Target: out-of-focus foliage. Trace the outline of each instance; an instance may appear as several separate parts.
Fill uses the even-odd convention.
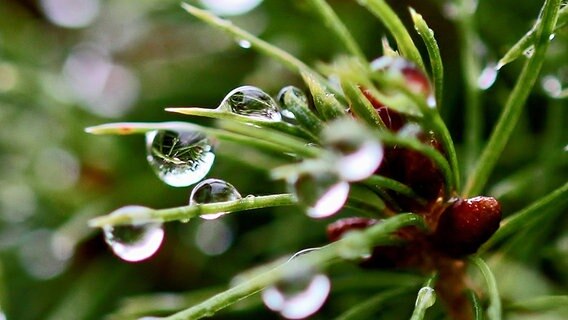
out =
[[[244,213],[209,223],[167,224],[166,240],[160,252],[151,260],[133,265],[121,261],[106,248],[98,231],[88,229],[87,220],[129,203],[158,208],[185,205],[190,189],[166,187],[153,175],[144,158],[144,147],[141,137],[95,137],[84,134],[83,127],[110,121],[153,121],[187,119],[163,111],[164,107],[192,105],[216,106],[226,93],[238,85],[253,84],[273,94],[289,83],[302,86],[301,80],[274,62],[240,46],[226,36],[189,16],[176,1],[78,0],[0,1],[0,239],[0,308],[8,319],[101,319],[126,303],[123,312],[142,313],[156,305],[174,310],[186,307],[226,285],[239,272],[287,253],[325,243],[325,221],[311,221],[295,207]],[[487,190],[502,200],[505,212],[512,212],[547,193],[566,178],[566,130],[558,130],[567,119],[566,100],[552,100],[543,89],[530,96],[526,114]],[[265,0],[257,7],[231,18],[236,24],[293,53],[307,63],[326,62],[343,52],[302,1]],[[540,250],[528,245],[521,251],[511,243],[513,253],[507,266],[530,280],[517,283],[504,278],[504,297],[518,300],[519,285],[527,292],[550,293],[568,286],[567,231],[565,215],[559,223],[531,231]],[[437,36],[446,70],[445,104],[443,112],[456,141],[461,141],[463,93],[458,36],[449,5],[438,1],[391,1],[404,20],[410,26],[409,4],[422,13]],[[476,16],[479,35],[476,54],[483,64],[492,64],[528,30],[541,2],[481,1]],[[248,149],[228,144],[219,147],[219,158],[209,176],[227,179],[244,195],[282,191],[281,185],[270,180],[262,166],[274,160]],[[383,27],[353,1],[329,1],[357,39],[369,59],[380,55]],[[487,133],[495,120],[520,69],[520,62],[506,66],[482,103]],[[551,44],[543,75],[568,84],[568,33],[562,29]],[[218,318],[245,319],[274,318],[253,298]],[[338,292],[319,317],[339,312],[368,293],[341,294],[341,281],[334,286]],[[184,293],[136,300],[122,300],[129,296],[163,292]],[[564,163],[563,175],[550,174]],[[219,234],[225,236],[211,239],[202,234]],[[343,265],[335,268],[348,269],[352,266]]]

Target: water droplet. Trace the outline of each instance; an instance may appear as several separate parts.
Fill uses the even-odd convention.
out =
[[[549,41],[551,41],[557,36],[553,33],[549,35]]]
[[[419,290],[415,304],[416,307],[421,306],[422,306],[422,308],[426,309],[434,305],[435,301],[436,301],[436,297],[434,289],[430,287],[423,287]]]
[[[274,100],[266,93],[260,89],[252,86],[242,86],[230,91],[220,104],[219,109],[223,109],[240,115],[249,117],[257,120],[272,121],[280,121],[281,117],[279,108]]]
[[[354,121],[349,120],[347,121],[338,121],[334,122],[327,127],[324,132],[325,141],[329,149],[339,156],[334,164],[341,179],[348,181],[360,181],[370,176],[377,170],[381,163],[384,155],[382,144],[370,133],[363,127]]]
[[[240,194],[234,186],[227,182],[219,179],[207,179],[195,186],[191,193],[189,204],[191,205],[213,203],[237,200],[242,198]],[[218,213],[201,215],[201,218],[208,220],[213,220],[227,213],[225,212],[220,212]]]
[[[544,91],[551,97],[555,98],[559,96],[561,94],[562,90],[562,85],[559,79],[556,77],[552,75],[548,75],[543,77],[541,81],[541,85]]]
[[[214,163],[215,155],[213,152],[213,142],[202,133],[197,131],[182,131],[161,130],[146,133],[147,149],[147,159],[151,166],[162,181],[171,186],[178,187],[188,186],[197,182],[204,178]]]
[[[294,86],[287,86],[282,88],[278,94],[276,99],[282,108],[281,113],[283,119],[287,122],[292,123],[296,123],[295,115],[289,110],[286,101],[292,96],[297,98],[304,104],[308,107],[308,98],[304,92],[300,89]]]
[[[495,82],[498,74],[498,70],[495,63],[490,63],[483,69],[478,78],[477,83],[479,88],[483,90],[485,90],[491,87]]]
[[[117,256],[126,261],[135,262],[147,259],[158,251],[164,237],[164,231],[161,223],[152,221],[148,219],[143,218],[151,209],[139,206],[127,206],[114,211],[112,215],[138,215],[140,219],[133,221],[132,225],[107,226],[103,228],[105,241]]]
[[[251,42],[243,39],[237,42],[239,46],[245,49],[247,49],[251,48],[252,45]]]
[[[297,177],[290,183],[292,191],[297,197],[299,202],[307,207],[307,215],[313,218],[323,218],[331,216],[340,210],[346,202],[349,192],[349,183],[341,180],[337,175],[331,172],[325,171],[319,172],[313,171],[311,172],[304,172]]]
[[[532,45],[529,47],[525,50],[524,49],[523,55],[528,58],[532,57],[532,56],[534,53],[535,48],[534,45]]]
[[[304,319],[319,310],[324,303],[330,291],[331,286],[329,278],[322,274],[302,273],[283,279],[273,286],[269,287],[262,291],[262,299],[265,305],[270,309],[279,313],[284,317],[288,319]]]
[[[200,250],[207,255],[213,256],[222,254],[231,246],[233,239],[233,232],[229,226],[221,218],[220,220],[208,221],[203,221],[198,227],[195,236],[195,243]]]

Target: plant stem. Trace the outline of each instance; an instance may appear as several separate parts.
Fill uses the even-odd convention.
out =
[[[470,258],[470,261],[478,268],[485,279],[488,289],[489,300],[489,304],[487,312],[488,320],[500,320],[502,315],[500,297],[495,278],[489,267],[482,259],[476,256]]]
[[[494,130],[477,163],[470,175],[463,193],[464,197],[468,197],[480,193],[488,180],[518,121],[522,112],[524,104],[529,94],[537,79],[545,57],[545,54],[549,44],[549,37],[557,20],[560,0],[546,0],[540,25],[537,31],[537,39],[533,56],[527,61],[509,98]]]
[[[457,27],[460,37],[460,58],[464,81],[465,89],[464,101],[465,105],[464,144],[464,173],[469,173],[473,167],[478,156],[481,151],[481,143],[483,127],[482,120],[481,100],[480,89],[477,83],[480,75],[480,70],[479,61],[476,54],[477,38],[474,19],[474,12],[471,8],[475,6],[474,0],[460,0],[458,5],[460,12],[457,21]]]
[[[421,15],[417,13],[414,9],[410,8],[410,13],[414,23],[415,29],[422,38],[424,43],[426,46],[430,60],[433,81],[437,108],[442,109],[443,86],[444,82],[443,70],[443,65],[439,48],[432,29],[431,30]]]
[[[506,307],[507,310],[523,312],[528,312],[549,311],[556,308],[565,308],[568,304],[568,295],[556,295],[554,296],[545,296],[534,298],[529,299],[522,301],[516,302]]]
[[[350,244],[349,237],[345,237],[318,250],[313,251],[300,256],[287,263],[275,266],[269,265],[268,270],[254,276],[248,280],[212,297],[205,301],[195,306],[172,315],[163,319],[172,320],[194,320],[213,315],[218,311],[228,306],[260,291],[260,290],[275,283],[290,273],[305,270],[316,269],[327,266],[330,262],[337,261],[345,250],[350,250]],[[413,214],[401,214],[391,218],[383,220],[383,222],[359,232],[358,235],[367,239],[370,245],[376,245],[375,239],[380,239],[389,234],[403,227],[412,225],[423,226],[424,223],[421,217]],[[266,267],[261,270],[267,270]]]
[[[373,175],[362,182],[362,183],[372,188],[383,188],[391,190],[416,200],[420,203],[424,203],[425,200],[420,198],[411,188],[404,184],[396,180],[388,178],[383,176],[377,175]]]
[[[469,289],[468,292],[468,296],[470,300],[473,307],[473,312],[474,320],[482,320],[484,319],[482,307],[478,298],[477,295],[474,290]]]
[[[403,56],[417,64],[421,70],[426,71],[419,51],[415,45],[408,31],[394,11],[388,6],[384,0],[358,0],[359,4],[365,7],[378,18],[379,18],[390,32],[397,42],[398,48],[401,52]]]
[[[528,32],[516,43],[509,50],[500,60],[497,67],[499,69],[505,65],[515,60],[524,54],[522,53],[535,43],[536,34],[536,30],[537,24]],[[557,31],[565,26],[568,22],[568,6],[564,6],[559,10],[558,19],[554,31]]]
[[[313,7],[315,12],[319,15],[325,26],[327,26],[337,37],[350,53],[356,57],[362,62],[366,61],[366,58],[357,43],[354,39],[346,26],[342,22],[333,10],[327,3],[325,0],[310,0],[308,1]]]
[[[296,205],[296,198],[290,194],[276,194],[275,195],[247,197],[238,200],[206,204],[191,205],[165,209],[152,210],[148,218],[153,221],[168,222],[168,221],[185,220],[206,214],[212,214],[222,212],[230,213],[233,212],[270,207]],[[89,226],[94,227],[99,227],[130,224],[139,217],[127,214],[115,215],[112,214],[95,218],[89,221]]]

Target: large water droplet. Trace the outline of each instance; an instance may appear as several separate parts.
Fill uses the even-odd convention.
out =
[[[483,90],[485,90],[489,88],[494,84],[498,74],[498,70],[495,63],[490,63],[482,70],[479,77],[478,78],[477,83],[479,88]]]
[[[237,200],[242,198],[240,194],[234,186],[227,182],[219,179],[207,179],[195,186],[191,193],[189,203],[190,205],[223,202]],[[208,220],[213,220],[227,213],[225,212],[220,212],[218,213],[201,215],[201,218]]]
[[[292,191],[296,196],[299,202],[307,207],[307,215],[313,218],[323,218],[331,216],[340,210],[346,202],[349,192],[349,183],[341,180],[337,175],[331,172],[321,171],[323,172],[306,172],[301,174],[294,180],[290,183]]]
[[[219,108],[241,115],[259,120],[270,121],[280,121],[281,117],[279,108],[274,100],[266,93],[257,87],[249,86],[241,86],[229,92],[220,104]]]
[[[327,147],[331,150],[338,156],[335,165],[337,171],[341,179],[348,181],[360,181],[372,175],[378,168],[382,161],[384,153],[382,144],[364,127],[352,120],[339,120],[330,124],[323,133]]]
[[[133,225],[107,226],[103,227],[104,235],[106,242],[117,256],[126,261],[134,262],[144,260],[148,258],[157,252],[164,238],[164,231],[160,222],[151,222],[150,220],[140,219],[140,221],[133,221]],[[139,206],[128,206],[119,209],[111,214],[116,215],[137,215],[142,216],[151,209]]]
[[[182,131],[161,130],[146,133],[147,147],[147,159],[151,166],[162,181],[171,186],[178,187],[188,186],[197,182],[204,178],[214,163],[215,155],[213,152],[213,142],[202,133],[197,131]]]
[[[307,317],[319,310],[324,303],[330,291],[331,286],[329,278],[322,274],[301,273],[300,275],[297,274],[293,277],[289,277],[282,280],[275,285],[267,288],[262,291],[262,300],[268,308],[279,313],[284,317],[288,319],[302,319]]]

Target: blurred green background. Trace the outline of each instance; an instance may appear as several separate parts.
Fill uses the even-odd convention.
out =
[[[175,309],[185,307],[225,286],[235,274],[288,253],[325,243],[325,221],[310,221],[297,207],[241,213],[212,222],[167,223],[166,239],[156,257],[134,264],[121,261],[106,248],[99,230],[88,229],[87,220],[131,203],[159,208],[187,205],[190,188],[171,188],[160,182],[147,165],[143,136],[122,137],[90,136],[82,129],[104,122],[182,120],[210,123],[203,120],[165,113],[165,106],[216,106],[230,89],[245,84],[258,86],[274,96],[282,86],[293,84],[303,88],[301,79],[271,60],[239,46],[234,40],[189,16],[174,0],[22,0],[0,0],[0,311],[0,319],[102,319],[122,307],[124,318],[137,318],[136,312],[155,304]],[[568,118],[564,101],[551,99],[539,84],[529,99],[526,113],[487,192],[501,197],[506,214],[520,208],[566,180],[566,130],[559,130]],[[234,23],[310,63],[328,62],[343,51],[303,1],[254,0],[228,1],[203,0],[195,3],[230,18]],[[446,71],[444,115],[458,144],[462,137],[464,93],[459,49],[461,40],[452,16],[452,4],[438,1],[390,1],[411,29],[408,5],[424,15],[439,40]],[[479,33],[476,56],[482,68],[496,62],[509,47],[529,29],[541,5],[540,1],[481,1],[475,19]],[[220,145],[215,166],[208,176],[226,179],[244,195],[283,192],[284,185],[270,180],[265,171],[273,161],[252,150],[233,145]],[[381,54],[380,38],[386,33],[378,21],[353,1],[329,1],[353,33],[370,60]],[[551,243],[539,259],[538,270],[544,265],[546,273],[537,280],[567,286],[568,230],[551,224],[541,243]],[[506,67],[482,100],[488,133],[513,84],[523,63],[517,62]],[[568,79],[566,29],[553,40],[543,74],[566,84]],[[218,315],[219,319],[275,318],[254,299],[231,312]],[[333,315],[353,301],[353,297],[328,304],[323,311]],[[161,292],[184,293],[145,300],[123,300],[127,297]],[[184,292],[195,291],[198,300]]]

